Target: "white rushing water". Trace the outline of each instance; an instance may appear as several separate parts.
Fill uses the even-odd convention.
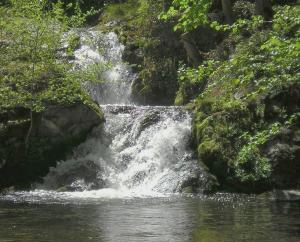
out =
[[[122,55],[125,47],[119,42],[116,34],[112,32],[105,34],[98,31],[85,30],[80,32],[81,42],[81,47],[75,51],[75,64],[80,68],[86,68],[94,64],[100,63],[100,65],[94,67],[102,69],[100,79],[104,81],[97,83],[88,83],[87,88],[89,91],[92,98],[100,104],[130,104],[131,84],[135,77],[131,70],[131,68],[122,61]]]
[[[130,86],[135,77],[128,66],[122,62],[123,45],[119,43],[116,34],[112,33],[104,34],[92,31],[82,31],[81,36],[81,47],[75,51],[75,62],[79,67],[84,68],[94,63],[110,63],[110,68],[102,74],[107,83],[90,83],[86,86],[92,96],[99,104],[104,112],[106,120],[104,127],[100,126],[93,131],[85,142],[75,149],[73,155],[69,160],[59,162],[55,168],[51,168],[49,173],[44,179],[43,184],[37,185],[37,190],[31,192],[30,197],[38,196],[65,197],[90,199],[95,198],[113,198],[167,196],[181,191],[187,185],[202,182],[205,186],[206,174],[198,165],[189,146],[189,142],[191,134],[191,115],[181,107],[141,106],[130,104]]]
[[[106,124],[103,132],[101,128],[95,129],[88,140],[77,148],[72,159],[62,162],[45,177],[44,182],[41,188],[52,189],[58,189],[63,186],[79,191],[86,190],[95,190],[92,192],[80,193],[72,195],[108,196],[161,196],[180,191],[185,182],[192,178],[197,179],[197,163],[192,158],[192,153],[188,147],[190,135],[190,125],[191,119],[188,113],[175,107],[147,107],[106,105],[102,107],[106,116]]]

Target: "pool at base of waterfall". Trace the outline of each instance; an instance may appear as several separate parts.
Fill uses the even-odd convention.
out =
[[[71,196],[54,193],[38,193],[36,190],[35,194],[23,193],[13,193],[1,197],[0,204],[0,242],[58,242],[115,241],[176,242],[194,241],[213,242],[256,241],[269,242],[293,242],[300,241],[300,203],[278,203],[260,199],[251,196],[228,194],[218,194],[211,196],[191,196],[175,195],[163,197],[126,198],[91,198]]]

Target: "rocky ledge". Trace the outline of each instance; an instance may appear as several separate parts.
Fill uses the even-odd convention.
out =
[[[38,181],[49,172],[49,167],[55,166],[57,161],[66,159],[74,147],[83,142],[93,128],[104,123],[104,118],[103,114],[99,108],[92,108],[80,102],[74,104],[64,105],[55,105],[47,107],[42,113],[33,113],[31,123],[30,114],[30,110],[23,108],[19,108],[12,110],[1,111],[0,116],[0,189],[13,186],[18,189],[29,187],[34,182]]]
[[[300,202],[300,190],[274,190],[272,193],[272,199],[278,201],[290,201],[288,202],[296,201]]]

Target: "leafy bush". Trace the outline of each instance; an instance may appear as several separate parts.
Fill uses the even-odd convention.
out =
[[[181,30],[185,32],[188,32],[200,26],[208,23],[207,13],[210,8],[212,4],[212,0],[173,0],[172,5],[167,12],[161,14],[160,19],[166,20],[174,17],[178,18],[178,23],[175,25],[174,30]]]
[[[259,190],[258,184],[265,184],[259,188],[263,189],[269,184],[273,171],[272,161],[266,152],[266,145],[279,135],[282,127],[293,127],[299,110],[299,104],[295,103],[291,104],[283,100],[276,107],[271,100],[281,97],[286,91],[300,86],[299,65],[300,52],[299,39],[299,31],[300,11],[299,7],[284,6],[277,7],[272,23],[266,23],[259,17],[239,20],[231,26],[225,25],[219,25],[221,30],[230,32],[229,38],[235,38],[237,45],[235,51],[231,56],[229,60],[221,61],[211,69],[207,66],[200,66],[205,70],[208,86],[198,96],[194,104],[197,114],[194,124],[194,139],[198,147],[199,159],[205,162],[224,184],[238,187],[242,190],[246,190],[248,185]],[[197,69],[189,69],[186,75],[190,79],[184,83],[192,88],[197,77]]]
[[[84,16],[80,13],[71,17],[67,17],[64,12],[61,1],[51,5],[50,9],[47,0],[35,0],[31,1],[19,0],[11,0],[11,8],[0,8],[1,15],[6,16],[0,20],[1,34],[0,38],[3,43],[0,47],[0,109],[8,109],[18,107],[24,107],[34,111],[39,112],[51,103],[71,103],[80,100],[84,102],[88,102],[88,96],[81,87],[81,81],[84,73],[74,73],[72,65],[66,60],[59,57],[59,49],[61,49],[63,36],[68,29],[76,24],[82,24]]]
[[[180,66],[178,70],[179,89],[177,93],[177,96],[175,100],[175,104],[177,105],[181,105],[187,103],[190,99],[194,98],[197,94],[203,90],[207,84],[208,78],[214,70],[218,63],[219,62],[212,61],[208,61],[199,65],[198,69],[191,68],[184,65]]]

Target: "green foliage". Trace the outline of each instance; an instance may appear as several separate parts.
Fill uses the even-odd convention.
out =
[[[178,18],[178,22],[176,26],[175,24],[174,30],[181,30],[187,32],[192,30],[200,26],[208,23],[207,13],[211,6],[212,2],[211,0],[173,0],[172,5],[167,12],[161,14],[160,17],[161,19],[166,20],[172,18]]]
[[[157,16],[161,8],[161,4],[160,1],[152,0],[127,0],[129,1],[119,2],[105,5],[104,11],[102,15],[102,22],[109,22],[114,21],[118,22],[118,26],[126,25],[125,29],[129,28],[127,27],[133,28],[141,34],[145,31],[149,31],[153,23],[157,21]]]
[[[86,15],[87,17],[98,13],[98,12],[103,6],[112,1],[107,0],[48,0],[48,4],[51,5],[52,3],[56,3],[59,1],[62,3],[62,6],[65,11],[68,15],[68,16],[77,15],[80,11],[81,15]]]
[[[176,105],[181,105],[187,103],[189,99],[191,99],[204,88],[207,82],[208,78],[214,70],[218,64],[218,62],[212,60],[204,62],[200,65],[199,65],[198,69],[187,67],[184,65],[180,66],[178,70],[179,89],[177,93],[177,96],[175,102]]]
[[[74,33],[70,33],[67,37],[67,45],[68,43],[67,51],[66,51],[68,56],[71,57],[74,55],[74,51],[80,47],[80,36],[78,34]]]
[[[243,182],[255,182],[264,179],[268,178],[271,174],[271,165],[268,158],[264,156],[261,152],[259,148],[263,145],[269,140],[280,132],[281,124],[279,123],[273,123],[271,127],[265,130],[261,131],[257,133],[253,136],[247,132],[242,135],[241,139],[245,140],[245,144],[240,150],[235,160],[233,165],[235,169],[236,176]]]
[[[180,67],[178,71],[179,75],[179,82],[182,82],[189,81],[192,83],[197,83],[202,81],[210,75],[214,70],[217,63],[216,61],[211,60],[209,61],[204,62],[200,65],[199,65],[198,69],[195,69],[187,67],[184,65]]]
[[[264,23],[263,17],[261,16],[254,15],[249,19],[243,19],[241,18],[236,20],[232,25],[222,24],[219,23],[215,21],[211,22],[209,26],[218,31],[224,31],[224,32],[228,31],[232,33],[233,35],[237,36],[241,35],[241,36],[245,35],[249,35],[254,33],[260,29],[261,29]]]
[[[72,72],[73,67],[66,59],[60,58],[59,48],[61,50],[63,36],[69,28],[83,23],[84,16],[80,13],[71,17],[66,16],[61,2],[54,3],[50,6],[46,0],[35,0],[31,1],[21,0],[11,0],[11,8],[1,8],[0,10],[4,17],[0,21],[1,31],[0,40],[4,43],[0,45],[0,61],[1,65],[0,70],[1,74],[0,79],[0,108],[8,109],[16,107],[24,107],[39,112],[51,103],[72,103],[76,101],[81,100],[85,102],[89,99],[87,94],[82,90],[81,82],[83,74],[79,75]],[[75,47],[77,39],[72,38],[70,48]]]
[[[298,6],[277,7],[272,23],[264,23],[261,17],[255,16],[250,19],[237,20],[232,26],[220,25],[220,29],[230,33],[228,38],[233,38],[237,43],[236,48],[229,60],[221,61],[206,73],[207,85],[205,89],[199,92],[194,104],[197,114],[193,128],[194,139],[198,146],[199,159],[205,162],[223,183],[238,186],[242,190],[247,190],[245,184],[250,185],[252,189],[259,190],[258,186],[262,184],[261,189],[269,184],[273,169],[272,161],[266,150],[266,146],[279,135],[283,127],[292,128],[298,122],[299,104],[290,104],[282,100],[279,106],[271,104],[273,99],[284,98],[285,93],[294,87],[299,87],[300,81],[299,71],[300,67],[299,62],[300,56],[299,33],[300,10]],[[189,69],[186,75],[189,79],[186,83],[191,88],[197,79],[196,69]]]
[[[268,127],[258,132],[254,135],[249,134],[249,132],[245,132],[240,138],[245,144],[239,151],[236,158],[233,162],[234,171],[236,176],[243,182],[253,183],[260,180],[269,178],[271,174],[272,170],[272,166],[269,158],[265,156],[261,150],[262,146],[266,144],[270,140],[278,135],[283,127],[288,127],[292,126],[296,124],[299,118],[299,111],[285,118],[286,121],[282,123],[276,122],[272,124]]]
[[[284,36],[288,36],[291,34],[295,34],[296,37],[299,37],[300,32],[299,34],[300,16],[299,18],[300,12],[300,8],[296,6],[294,7],[289,6],[285,6],[283,7],[278,9],[274,17],[273,24],[274,33],[275,32],[279,34],[277,35]]]
[[[288,34],[285,30],[285,24],[280,27],[278,24],[282,18],[293,19],[293,23],[289,24],[292,26],[297,24],[299,20],[299,8],[293,8],[293,10],[287,12],[283,15],[279,13],[283,10],[280,10],[275,16],[271,30],[255,31],[249,39],[241,40],[236,49],[235,53],[230,60],[224,62],[214,71],[210,77],[212,81],[209,87],[202,96],[210,95],[217,88],[214,86],[219,86],[219,94],[223,97],[217,102],[225,103],[236,94],[236,90],[240,90],[238,94],[242,99],[254,100],[262,94],[266,95],[271,93],[275,96],[280,90],[286,86],[299,81],[299,61],[300,56],[299,35],[299,30],[294,32],[288,31]]]
[[[118,3],[110,4],[105,7],[104,14],[106,14],[102,17],[109,19],[120,20],[129,19],[133,19],[137,14],[137,10],[140,6],[140,2],[138,1],[130,0],[124,3]]]

